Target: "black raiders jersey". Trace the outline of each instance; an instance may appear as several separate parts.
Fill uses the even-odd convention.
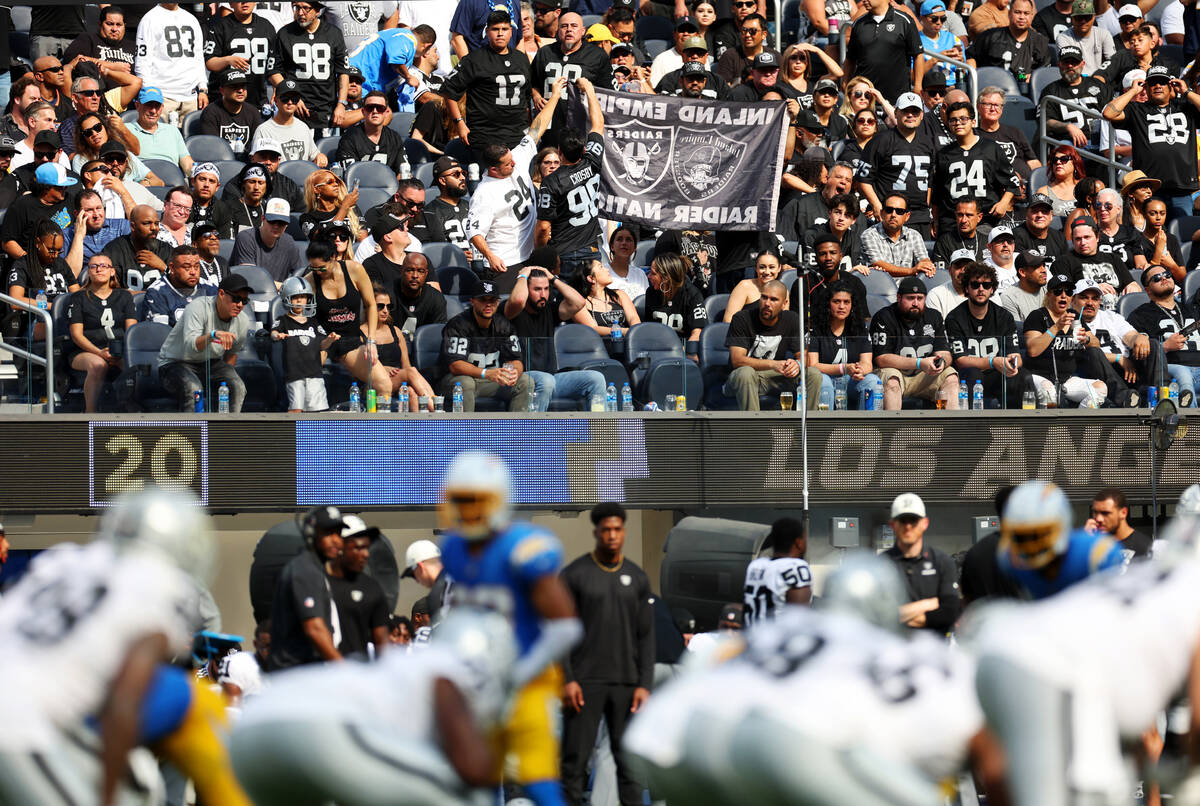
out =
[[[1128,321],[1138,331],[1147,334],[1151,340],[1162,341],[1196,321],[1200,314],[1191,304],[1176,303],[1173,309],[1164,308],[1151,301],[1140,306],[1130,314]],[[1169,363],[1195,367],[1200,365],[1200,330],[1187,336],[1183,350],[1169,352],[1166,357]]]
[[[926,308],[921,317],[911,321],[904,319],[899,315],[897,302],[877,312],[872,319],[870,326],[871,341],[874,355],[893,354],[911,358],[922,359],[935,353],[949,350],[943,319],[937,311]]]
[[[1110,91],[1105,83],[1092,76],[1081,78],[1080,84],[1072,86],[1062,79],[1050,83],[1043,89],[1041,97],[1063,99],[1085,107],[1099,114],[1110,98]],[[1060,121],[1065,124],[1075,125],[1091,137],[1097,133],[1099,122],[1096,118],[1086,118],[1082,112],[1071,109],[1051,101],[1046,106],[1047,121]]]
[[[1019,353],[1019,338],[1016,321],[1010,312],[994,302],[989,302],[987,311],[982,319],[976,319],[971,312],[969,303],[963,303],[954,308],[945,318],[946,331],[953,361],[963,357],[991,358]]]
[[[519,143],[528,127],[532,73],[529,59],[524,54],[510,50],[507,54],[499,54],[488,46],[471,52],[459,62],[457,70],[443,82],[441,95],[457,101],[465,92],[467,99],[466,121],[470,129],[472,146],[476,148],[491,144],[501,144],[511,148]]]
[[[1194,191],[1198,188],[1196,130],[1200,123],[1200,112],[1188,101],[1172,100],[1167,106],[1159,107],[1146,103],[1132,102],[1125,108],[1123,120],[1115,125],[1128,131],[1131,139],[1134,169],[1142,170],[1149,176],[1157,178],[1162,182],[1161,192],[1166,195],[1180,195]]]
[[[310,125],[323,124],[328,120],[337,102],[339,76],[345,73],[348,67],[347,55],[341,30],[331,25],[322,22],[315,32],[310,33],[293,21],[278,31],[274,52],[268,58],[268,75],[280,74],[297,82],[302,97],[310,112]]]
[[[1020,183],[1008,158],[998,144],[986,138],[979,137],[973,146],[965,150],[957,142],[939,151],[937,157],[934,184],[934,195],[939,208],[939,215],[944,219],[952,217],[955,204],[961,198],[976,198],[979,202],[979,208],[985,215],[1000,199],[1004,192],[1020,193]]]
[[[240,56],[248,61],[250,81],[247,86],[247,103],[258,109],[266,101],[266,75],[277,40],[275,27],[255,13],[246,25],[238,23],[232,15],[214,18],[211,25],[210,36],[205,43],[205,59],[232,56]],[[224,71],[210,71],[210,99],[216,101],[220,98],[219,89],[220,76]]]
[[[1026,355],[1025,364],[1030,371],[1047,378],[1053,380],[1057,370],[1057,378],[1062,382],[1075,374],[1078,362],[1082,360],[1085,347],[1074,335],[1080,326],[1091,332],[1087,324],[1077,319],[1068,334],[1060,334],[1056,332],[1051,346],[1035,357]],[[1026,332],[1045,333],[1056,325],[1049,311],[1043,307],[1032,312],[1027,318],[1021,329]]]
[[[83,336],[97,347],[103,349],[111,342],[118,342],[123,338],[126,322],[136,318],[132,295],[124,289],[113,289],[107,298],[100,298],[87,291],[78,292],[71,297],[67,315],[68,321],[72,324],[81,324],[83,328]]]
[[[465,223],[470,204],[463,198],[453,205],[443,197],[439,197],[425,205],[423,213],[430,242],[448,242],[464,249],[469,246],[465,232]]]
[[[440,378],[450,374],[450,365],[456,361],[464,361],[485,370],[499,367],[511,361],[522,361],[522,353],[519,339],[511,322],[499,314],[495,315],[486,331],[478,325],[472,309],[467,309],[449,320],[444,327],[439,362]]]
[[[588,134],[582,158],[574,165],[564,165],[543,180],[538,198],[538,220],[550,222],[551,234],[549,244],[559,255],[597,244],[600,234],[597,203],[604,146],[603,135],[593,132]]]
[[[872,185],[881,202],[890,194],[902,194],[907,201],[909,209],[914,211],[927,209],[927,205],[930,178],[936,161],[937,150],[933,142],[918,128],[911,142],[894,129],[887,129],[877,135],[869,142],[865,151],[865,180]]]

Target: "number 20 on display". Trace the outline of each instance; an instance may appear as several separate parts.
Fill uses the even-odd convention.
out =
[[[161,422],[89,422],[89,502],[92,507],[110,506],[120,494],[139,491],[149,486],[192,491],[204,506],[208,504],[208,444],[207,423]]]

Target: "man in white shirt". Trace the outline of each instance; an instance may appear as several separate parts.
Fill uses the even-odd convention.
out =
[[[533,248],[537,219],[529,170],[538,147],[538,142],[550,124],[566,79],[561,77],[554,82],[552,92],[545,105],[535,118],[520,143],[511,150],[499,144],[484,146],[480,154],[487,171],[472,196],[467,220],[467,236],[471,244],[484,259],[489,269],[482,278],[494,282],[499,293],[510,293],[519,273]]]
[[[1000,225],[993,228],[989,236],[987,249],[989,254],[985,258],[984,262],[996,269],[998,281],[997,291],[1000,291],[1017,283],[1018,278],[1014,263],[1015,239],[1011,227],[1004,225]]]
[[[161,90],[165,98],[163,113],[173,125],[181,125],[184,115],[207,105],[208,72],[204,60],[204,33],[198,21],[191,13],[179,8],[179,3],[160,3],[145,14],[137,28],[137,55],[134,72],[143,80],[143,86],[154,86]]]
[[[289,79],[281,82],[276,88],[274,99],[275,113],[273,117],[261,123],[256,131],[256,139],[260,137],[268,138],[280,144],[284,160],[310,160],[320,167],[326,167],[329,159],[317,149],[312,128],[294,116],[302,96],[296,82]]]
[[[26,110],[26,118],[28,129],[28,136],[15,144],[15,153],[10,164],[10,172],[21,166],[35,162],[35,147],[38,135],[44,132],[54,134],[54,151],[59,152],[61,144],[55,131],[57,127],[57,117],[54,107],[44,100],[32,103]],[[70,163],[66,156],[59,153],[54,160],[69,169]],[[45,146],[49,148],[50,142]],[[48,138],[43,137],[43,142]]]
[[[963,280],[967,266],[976,259],[972,249],[958,249],[951,256],[949,271],[951,278],[951,283],[937,286],[927,294],[926,307],[937,310],[945,320],[949,313],[966,299],[963,287]]]

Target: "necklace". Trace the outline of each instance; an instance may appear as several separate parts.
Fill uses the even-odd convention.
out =
[[[600,569],[608,573],[614,573],[618,571],[623,564],[623,558],[619,558],[615,565],[609,566],[601,562],[596,556],[594,551],[589,555]]]

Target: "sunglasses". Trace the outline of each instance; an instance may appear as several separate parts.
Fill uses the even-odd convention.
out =
[[[95,135],[100,133],[105,128],[103,124],[99,123],[91,127],[83,129],[84,135]]]
[[[738,8],[757,8],[757,3],[752,0],[748,2],[737,2],[733,5]]]
[[[349,241],[349,235],[340,232],[336,232],[332,234],[333,240],[338,241]]]
[[[366,105],[363,107],[366,113],[377,113],[381,114],[387,111],[387,107],[382,105],[370,104],[372,105]]]
[[[944,23],[947,18],[945,15],[941,15],[937,16],[929,16],[928,19],[932,22],[940,23]]]
[[[855,125],[876,125],[877,121],[873,118],[860,118],[855,120]]]
[[[866,91],[854,91],[851,95],[851,97],[859,99],[872,97],[870,93]]]
[[[36,159],[45,160],[52,160],[55,156],[56,152],[50,151],[35,151],[34,155]]]
[[[1148,278],[1149,283],[1157,283],[1166,280],[1170,279],[1170,275],[1165,272],[1161,272],[1157,274],[1152,276]]]
[[[937,88],[931,88],[924,91],[928,94],[933,97],[944,97],[947,91],[945,89]]]
[[[1061,286],[1054,288],[1048,289],[1048,294],[1055,296],[1072,296],[1072,289],[1068,286]]]
[[[122,164],[127,162],[127,157],[123,155],[113,154],[108,157],[103,159],[109,163],[122,163]]]
[[[885,205],[882,208],[885,213],[891,214],[902,215],[907,213],[908,209]]]
[[[1092,204],[1093,209],[1100,210],[1111,210],[1115,208],[1115,205],[1111,203],[1101,202],[1097,201]]]
[[[34,72],[63,72],[65,68],[61,65],[57,66],[44,68]]]
[[[100,90],[96,89],[91,89],[87,90],[79,90],[74,94],[86,97],[97,97],[102,94]]]
[[[750,35],[756,35],[762,32],[762,29],[755,27],[757,28],[742,28],[740,32],[743,36]]]
[[[249,296],[236,296],[230,295],[230,299],[232,303],[244,306],[249,303]]]
[[[973,290],[978,289],[993,289],[996,284],[989,281],[974,281],[969,284],[969,288]]]
[[[1072,160],[1069,156],[1061,155],[1052,158],[1051,162],[1055,164],[1064,164],[1072,162]]]
[[[1169,84],[1169,80],[1159,79],[1154,80],[1146,81],[1144,85],[1148,87],[1155,86],[1165,86]]]
[[[111,175],[111,170],[107,166],[101,165],[83,171],[86,173],[91,173],[98,172],[107,175]]]

